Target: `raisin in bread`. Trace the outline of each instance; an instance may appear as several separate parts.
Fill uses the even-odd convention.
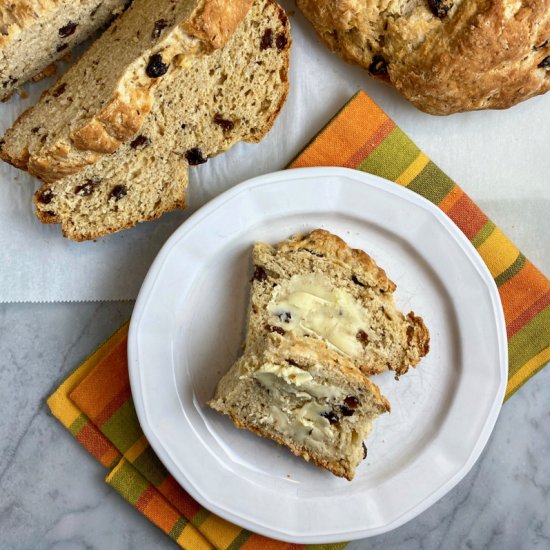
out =
[[[255,244],[253,251],[254,272],[246,350],[254,353],[268,331],[274,333],[281,339],[290,339],[302,342],[319,339],[328,356],[350,359],[364,374],[375,374],[387,370],[395,371],[396,376],[406,373],[410,365],[415,367],[429,351],[429,333],[422,319],[411,312],[405,315],[397,309],[393,294],[397,287],[365,252],[351,248],[340,238],[319,228],[305,237],[297,236],[274,247],[263,243]]]
[[[171,69],[157,87],[152,108],[137,136],[124,144],[113,154],[103,156],[98,161],[75,174],[45,185],[35,195],[36,213],[44,223],[61,223],[64,235],[74,240],[94,239],[141,222],[157,218],[162,214],[185,205],[188,165],[198,165],[240,141],[257,142],[268,132],[287,97],[290,38],[289,24],[283,10],[272,0],[256,0],[245,19],[224,48],[216,50],[209,55],[183,56],[173,61]]]
[[[36,80],[42,75],[53,74],[54,63],[74,47],[88,38],[99,29],[103,27],[129,4],[129,0],[46,0],[42,1],[30,0],[16,0],[9,2],[0,2],[0,100],[8,99],[16,89],[30,79]]]
[[[286,446],[295,454],[337,475],[352,480],[356,468],[366,455],[366,448],[363,442],[371,429],[372,421],[381,414],[390,410],[390,406],[377,387],[346,358],[333,359],[327,355],[320,341],[295,341],[274,338],[272,333],[264,338],[262,348],[252,353],[245,353],[219,382],[214,398],[208,403],[211,408],[230,417],[237,427],[246,429]]]
[[[73,174],[98,161],[104,155],[113,153],[124,143],[135,137],[153,106],[155,89],[174,65],[184,66],[186,57],[205,56],[214,48],[223,47],[251,6],[252,0],[160,0],[153,2],[146,0],[135,0],[128,10],[116,21],[42,98],[37,105],[22,114],[5,136],[0,149],[1,158],[45,181],[53,181],[69,174]]]
[[[457,0],[399,0],[394,2],[349,0],[297,0],[298,5],[311,22],[326,45],[346,59],[367,69],[372,76],[391,84],[418,108],[429,113],[443,115],[461,111],[506,108],[550,89],[550,0],[503,1]]]

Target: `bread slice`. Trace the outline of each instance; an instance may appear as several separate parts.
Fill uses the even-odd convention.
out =
[[[274,247],[262,243],[256,244],[253,251],[254,273],[246,351],[256,354],[267,332],[276,333],[280,339],[291,338],[303,342],[320,341],[327,353],[351,360],[364,374],[376,374],[389,369],[398,376],[407,372],[409,366],[415,367],[429,351],[429,332],[422,319],[411,312],[405,316],[396,306],[393,294],[397,287],[365,252],[351,248],[340,238],[319,228],[305,237],[297,236]]]
[[[225,44],[250,7],[252,0],[233,0],[225,2],[218,0],[135,0],[131,6],[90,48],[74,66],[43,96],[38,104],[24,113],[6,133],[0,152],[1,158],[45,181],[54,181],[64,176],[76,173],[115,151],[124,143],[135,137],[153,106],[155,89],[175,68],[183,66],[186,57],[204,56]]]
[[[241,357],[219,383],[214,398],[208,403],[211,408],[230,417],[238,428],[244,428],[286,446],[295,454],[338,476],[353,479],[357,465],[366,457],[366,448],[363,442],[371,429],[372,421],[381,414],[390,410],[390,406],[377,387],[346,358],[335,359],[326,354],[321,341],[312,339],[308,342],[290,339],[276,338],[274,334],[268,334],[263,342],[263,349],[255,353],[247,353]]]
[[[287,97],[290,38],[289,24],[283,10],[272,0],[256,0],[247,16],[224,48],[216,50],[207,56],[180,57],[172,63],[172,69],[157,87],[152,108],[137,136],[110,155],[104,155],[94,164],[73,175],[43,186],[35,196],[37,215],[44,223],[61,223],[64,235],[75,240],[94,239],[141,222],[157,218],[162,214],[185,205],[188,165],[196,165],[227,149],[239,141],[257,142],[268,132]]]
[[[75,46],[90,37],[94,32],[108,24],[111,19],[123,11],[128,4],[128,0],[55,0],[39,2],[31,0],[16,0],[0,3],[0,27],[2,31],[0,35],[0,100],[7,100],[19,86],[31,79],[36,80],[41,73],[45,75],[52,70],[45,70]]]

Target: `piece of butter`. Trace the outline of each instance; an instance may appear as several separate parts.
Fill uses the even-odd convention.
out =
[[[252,375],[263,386],[270,391],[275,398],[279,400],[279,404],[270,406],[268,415],[264,420],[273,424],[280,433],[291,437],[300,443],[307,439],[319,442],[329,439],[333,436],[330,423],[324,415],[333,410],[329,400],[344,399],[345,392],[337,387],[320,383],[314,380],[311,374],[305,370],[291,365],[280,365],[272,363],[265,363]],[[289,409],[283,398],[283,394],[291,394],[300,400],[295,408]]]
[[[274,405],[270,406],[268,419],[280,433],[293,439],[299,442],[303,442],[307,439],[317,441],[322,441],[330,438],[332,433],[330,423],[322,414],[329,411],[330,407],[321,405],[318,403],[310,402],[293,411],[283,411]]]
[[[363,350],[362,344],[356,337],[360,330],[367,334],[370,325],[367,312],[352,295],[342,289],[336,288],[331,284],[329,278],[322,274],[314,273],[306,275],[295,275],[287,282],[275,288],[272,299],[268,305],[269,324],[280,327],[287,331],[294,331],[298,336],[308,335],[323,339],[347,356],[359,356]]]
[[[265,388],[274,392],[281,392],[294,394],[296,397],[308,400],[314,398],[320,398],[330,400],[345,398],[343,390],[335,386],[327,385],[314,381],[310,373],[295,366],[287,365],[279,365],[271,363],[264,363],[253,375]]]

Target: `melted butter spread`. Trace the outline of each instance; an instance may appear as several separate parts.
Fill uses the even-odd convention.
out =
[[[271,363],[265,363],[254,373],[254,377],[267,389],[275,393],[279,392],[290,393],[304,399],[320,398],[327,399],[336,399],[344,397],[344,392],[338,387],[327,385],[314,381],[310,373],[295,366],[285,365],[278,365]]]
[[[338,387],[322,384],[314,380],[310,373],[295,366],[287,365],[278,365],[271,363],[264,363],[253,375],[263,387],[264,386],[280,402],[280,406],[270,405],[268,417],[264,418],[264,422],[273,424],[280,433],[291,437],[299,442],[303,442],[307,439],[312,439],[319,442],[334,437],[328,419],[321,415],[331,412],[330,400],[343,399],[345,392]],[[283,395],[291,394],[299,399],[300,406],[290,409],[284,402]]]
[[[286,283],[275,289],[272,299],[268,305],[269,324],[281,327],[286,331],[292,331],[301,336],[308,335],[323,339],[330,345],[349,356],[356,356],[362,353],[363,347],[356,337],[359,330],[367,331],[369,325],[367,312],[352,295],[342,289],[335,288],[324,274],[295,275]]]
[[[270,423],[272,423],[279,432],[285,435],[290,436],[295,440],[302,443],[307,439],[312,439],[316,441],[320,441],[330,439],[332,435],[330,424],[328,420],[320,415],[324,412],[327,412],[331,408],[314,402],[309,402],[291,412],[284,412],[272,404],[270,408],[268,417],[265,420]]]

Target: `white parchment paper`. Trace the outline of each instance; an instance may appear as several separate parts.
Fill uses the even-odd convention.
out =
[[[240,144],[191,172],[188,209],[95,242],[75,243],[61,237],[59,226],[43,226],[35,217],[31,202],[36,183],[23,173],[5,164],[0,164],[0,302],[123,300],[135,298],[149,266],[168,236],[195,210],[223,191],[248,178],[283,168],[358,89],[363,88],[429,156],[470,194],[486,212],[546,274],[550,272],[550,95],[533,99],[509,110],[459,114],[448,117],[434,117],[417,111],[393,90],[370,79],[362,69],[348,65],[324,48],[305,19],[297,12],[291,18],[293,37],[290,98],[270,134],[258,145]],[[33,104],[43,89],[52,84],[51,80],[27,86],[30,96],[26,99],[15,98],[0,107],[0,130],[6,129],[22,111]],[[282,1],[286,9],[295,10],[294,2]]]

